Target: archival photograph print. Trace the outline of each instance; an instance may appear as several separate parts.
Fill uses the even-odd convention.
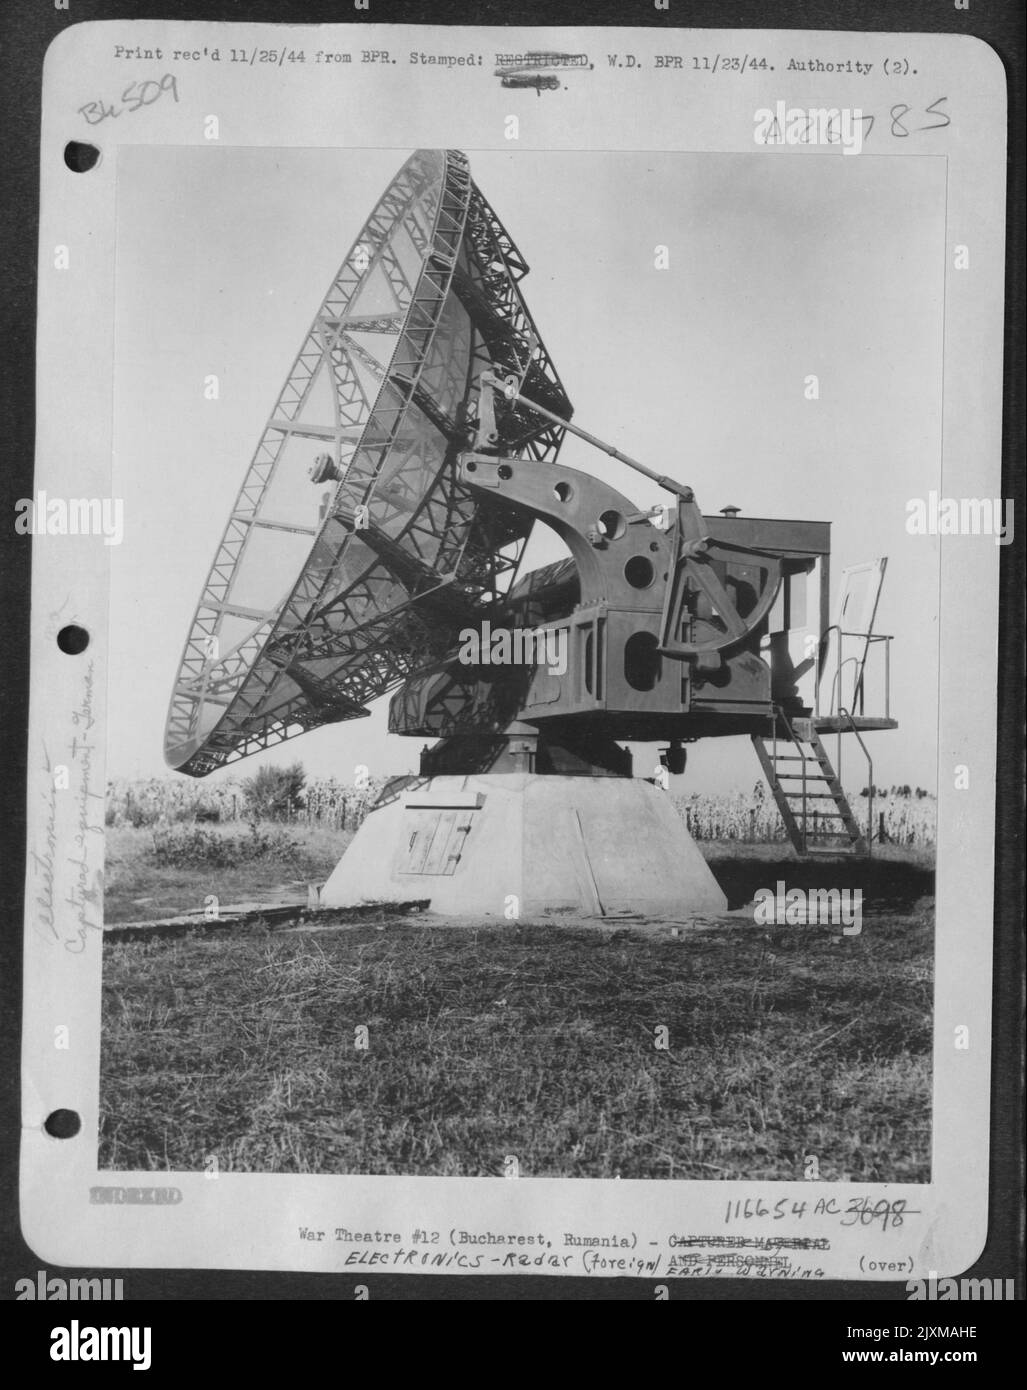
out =
[[[944,215],[944,161],[750,154],[283,148],[122,148],[117,185],[113,488],[125,525],[112,526],[99,1168],[158,1171],[917,1182],[930,1180]]]

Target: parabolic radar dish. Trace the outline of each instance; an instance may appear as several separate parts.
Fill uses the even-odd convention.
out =
[[[572,410],[519,291],[528,268],[473,180],[465,156],[455,151],[417,151],[386,190],[327,291],[261,436],[227,523],[197,607],[174,686],[165,734],[165,758],[172,768],[196,776],[325,723],[366,715],[366,705],[451,649],[455,625],[508,588],[530,526],[511,509],[476,500],[458,478],[457,458],[468,446],[476,422],[478,374],[488,369],[517,379],[525,396],[567,419]],[[555,460],[565,431],[512,400],[496,413],[497,446],[505,455]]]

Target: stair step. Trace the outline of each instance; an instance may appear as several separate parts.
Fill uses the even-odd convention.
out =
[[[787,735],[778,740],[775,730],[768,739],[756,734],[752,740],[792,846],[800,853],[853,857],[868,853],[868,843],[861,830],[827,752],[815,731],[807,738],[790,729]],[[792,747],[793,753],[777,752],[779,742],[783,748]],[[797,771],[784,771],[787,764],[798,764]],[[813,786],[820,787],[818,791],[809,790]]]

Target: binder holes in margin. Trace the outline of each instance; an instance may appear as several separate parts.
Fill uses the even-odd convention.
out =
[[[59,1139],[67,1139],[75,1137],[81,1128],[81,1120],[77,1111],[66,1109],[56,1109],[48,1116],[44,1123],[44,1129],[52,1137]]]
[[[88,647],[90,639],[89,634],[82,626],[72,624],[64,627],[57,633],[57,644],[61,651],[70,655],[78,655]]]
[[[77,173],[85,173],[92,169],[100,159],[100,150],[94,145],[87,142],[69,141],[66,145],[64,151],[64,162],[69,169]]]

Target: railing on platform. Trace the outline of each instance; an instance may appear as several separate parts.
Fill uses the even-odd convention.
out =
[[[845,667],[852,666],[855,672],[852,682],[850,703],[856,716],[863,717],[865,713],[865,677],[867,662],[875,643],[884,643],[884,717],[890,720],[890,647],[892,635],[845,631],[837,624],[831,624],[823,633],[821,645],[824,660],[819,660],[816,684],[814,717],[819,718],[824,712],[821,708],[821,688],[830,652],[830,633],[836,633],[835,654],[835,669],[832,677],[827,715],[840,715],[844,712],[852,721],[853,715],[842,701],[845,691],[843,685]],[[863,644],[862,652],[846,657],[844,653],[845,638],[855,639]]]
[[[867,793],[868,797],[866,842],[868,859],[872,858],[872,849],[874,834],[873,812],[874,806],[874,774],[872,757],[850,711],[843,707],[839,707],[838,714],[848,720],[849,730],[854,734],[864,754],[868,770]],[[842,735],[844,731],[840,726],[836,735],[836,774],[839,782],[843,787],[842,776]]]

